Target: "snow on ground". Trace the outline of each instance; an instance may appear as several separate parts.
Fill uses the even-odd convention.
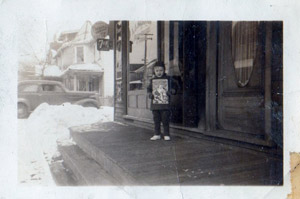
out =
[[[69,103],[66,103],[60,106],[50,105],[43,103],[30,115],[28,119],[22,120],[18,120],[18,134],[19,147],[18,152],[19,176],[19,183],[29,185],[54,185],[48,164],[50,162],[53,155],[57,154],[57,146],[56,141],[58,140],[63,143],[67,143],[71,142],[68,128],[74,126],[103,122],[112,121],[113,117],[113,107],[102,107],[98,109],[90,107],[83,107],[79,105],[73,105]]]

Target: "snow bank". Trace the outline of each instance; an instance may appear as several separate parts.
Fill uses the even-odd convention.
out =
[[[69,103],[65,103],[59,106],[51,105],[46,104],[48,103],[44,103],[39,106],[35,110],[28,119],[26,128],[33,136],[37,136],[43,138],[39,141],[44,141],[42,146],[44,151],[48,154],[53,155],[56,151],[56,141],[58,140],[62,141],[65,140],[67,141],[70,137],[68,128],[73,126],[77,126],[86,124],[90,124],[98,122],[103,122],[112,121],[112,107],[107,107],[98,109],[91,107],[83,107],[79,105],[73,105]]]
[[[57,134],[55,133],[61,134],[65,131],[68,131],[67,128],[84,124],[89,124],[99,122],[106,122],[112,120],[112,115],[113,107],[105,107],[98,109],[91,107],[83,107],[79,105],[74,105],[69,103],[65,103],[59,106],[53,105],[48,105],[47,103],[43,103],[35,109],[28,119],[27,123],[30,130],[34,130],[38,133],[43,134]]]
[[[62,72],[58,66],[54,65],[50,65],[46,67],[44,71],[44,76],[55,77],[60,77],[62,74]]]
[[[103,71],[103,67],[99,66],[101,65],[89,63],[84,63],[86,64],[75,64],[68,67],[68,69],[77,70],[85,70],[90,71],[101,72]]]
[[[83,107],[79,105],[74,105],[67,103],[59,106],[51,105],[44,103],[37,107],[27,120],[19,120],[19,176],[19,180],[21,183],[25,183],[44,184],[46,185],[51,184],[51,176],[46,159],[49,163],[53,155],[57,153],[57,140],[67,144],[71,142],[68,128],[74,126],[103,122],[112,121],[113,113],[113,107],[104,107],[100,109],[89,107]]]

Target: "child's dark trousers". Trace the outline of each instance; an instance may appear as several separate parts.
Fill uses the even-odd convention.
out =
[[[164,136],[169,136],[169,129],[170,111],[168,110],[153,110],[152,113],[153,113],[153,117],[155,126],[155,135],[160,135],[161,133],[160,126],[161,128],[161,123],[162,121],[164,132]]]

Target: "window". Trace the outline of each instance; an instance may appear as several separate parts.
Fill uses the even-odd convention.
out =
[[[56,85],[47,84],[43,85],[42,86],[42,90],[45,92],[63,92],[63,90],[60,86]]]
[[[169,42],[164,42],[164,48],[163,46],[164,52],[164,61],[166,69],[166,72],[171,76],[176,76],[180,77],[183,72],[182,69],[182,64],[179,57],[180,57],[179,49],[184,47],[182,45],[183,35],[183,22],[165,21],[164,24],[164,40]]]
[[[78,47],[76,47],[76,52],[75,50],[76,54],[76,63],[84,63],[84,47],[82,46]]]
[[[237,85],[240,87],[245,87],[249,83],[252,73],[255,62],[256,52],[258,44],[258,22],[232,22],[232,55],[234,68],[237,81]]]
[[[130,86],[129,87],[130,90],[138,90],[145,89],[149,83],[149,79],[153,76],[153,66],[157,58],[157,22],[149,21],[130,21],[129,24],[129,32],[130,30],[129,36],[131,47],[131,51],[129,55],[130,70],[129,81]]]
[[[54,92],[63,92],[63,90],[61,86],[55,85],[54,88]]]
[[[23,87],[22,85],[19,89],[19,91],[24,92],[37,92],[38,90],[38,85],[24,85]]]

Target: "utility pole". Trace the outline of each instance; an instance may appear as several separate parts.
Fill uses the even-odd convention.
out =
[[[146,86],[147,80],[147,40],[152,40],[152,37],[150,37],[154,34],[144,34],[145,45],[144,54],[144,60],[143,58],[144,63],[144,67],[143,80],[143,88],[147,87]]]

